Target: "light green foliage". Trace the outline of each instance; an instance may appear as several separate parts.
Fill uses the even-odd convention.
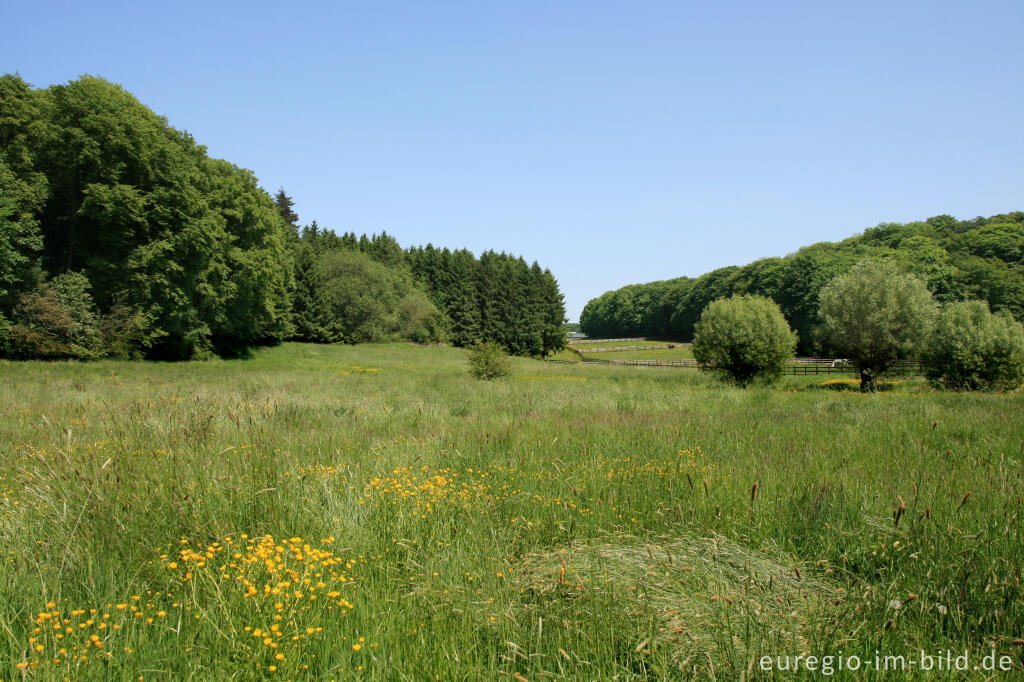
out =
[[[794,357],[797,339],[796,335],[789,327],[778,305],[769,299],[758,296],[741,295],[714,301],[705,308],[696,327],[693,345],[693,355],[704,370],[710,371],[741,386],[747,386],[754,382],[771,383],[778,380],[783,370]]]
[[[505,377],[509,375],[511,371],[510,363],[502,346],[494,342],[478,342],[468,347],[468,363],[470,375],[477,379],[486,380],[491,380]]]
[[[443,315],[423,292],[414,288],[409,291],[399,304],[397,309],[399,323],[398,334],[401,338],[405,338],[417,343],[434,343],[443,341],[446,337],[446,321]]]
[[[322,286],[332,325],[337,329],[341,339],[348,343],[375,342],[393,340],[406,334],[421,342],[442,340],[443,328],[436,307],[415,288],[409,275],[402,268],[385,265],[358,251],[336,250],[321,257]]]
[[[1005,312],[992,314],[987,304],[981,301],[952,302],[944,306],[926,350],[927,374],[936,385],[961,390],[985,390],[1016,389],[1024,380],[1024,327]]]
[[[862,392],[873,391],[876,379],[897,361],[918,359],[934,323],[936,307],[932,296],[920,279],[906,272],[893,261],[863,260],[846,273],[833,279],[822,291],[820,297],[821,338],[824,346],[840,357],[848,358],[860,372]]]
[[[122,360],[141,360],[161,334],[154,326],[151,317],[141,310],[125,303],[116,301],[100,320],[100,329],[102,340],[102,352],[105,357]]]

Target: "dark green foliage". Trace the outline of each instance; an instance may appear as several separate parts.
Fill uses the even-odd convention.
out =
[[[511,371],[510,363],[502,345],[491,341],[485,342],[479,341],[468,347],[468,363],[470,376],[483,380],[491,380],[508,376]]]
[[[694,279],[686,278],[623,287],[595,298],[586,305],[580,319],[582,332],[594,337],[644,336],[685,341],[692,339],[695,321],[708,302],[741,292],[767,296],[778,303],[791,327],[799,333],[799,349],[803,354],[822,350],[814,345],[820,291],[832,278],[849,270],[855,263],[866,257],[895,259],[925,282],[937,301],[944,302],[975,298],[988,301],[994,310],[1007,310],[1019,321],[1024,320],[1024,213],[1012,213],[960,222],[949,216],[938,216],[923,222],[880,225],[841,242],[813,244],[783,258],[766,258],[742,267],[724,267]]]
[[[753,383],[769,384],[777,381],[794,356],[797,340],[796,335],[790,328],[777,304],[765,297],[748,295],[737,295],[730,298],[713,301],[704,310],[696,326],[693,347],[694,356],[705,371],[710,371],[740,386],[747,386]]]
[[[1005,311],[992,315],[987,304],[981,301],[947,303],[940,315],[925,354],[927,376],[935,385],[958,390],[989,390],[1016,389],[1024,380],[1024,328]]]
[[[16,301],[10,290],[29,291],[43,270],[52,275],[79,271],[89,283],[99,317],[110,318],[118,355],[177,359],[206,356],[212,351],[231,354],[252,345],[277,342],[290,335],[292,273],[286,229],[269,195],[259,188],[252,174],[223,161],[214,160],[186,133],[177,131],[120,87],[92,76],[42,90],[32,90],[17,77],[7,76],[0,81],[0,134],[4,144],[0,167],[0,266],[0,315],[10,316]],[[128,331],[144,322],[150,329]]]
[[[403,298],[398,309],[385,305],[372,305],[366,300],[358,309],[381,322],[377,327],[388,330],[383,336],[400,336],[420,343],[444,338],[460,348],[482,340],[493,340],[514,355],[542,356],[564,347],[564,301],[556,281],[550,271],[511,255],[489,251],[477,258],[467,250],[439,249],[430,244],[405,250],[387,233],[359,237],[351,233],[339,235],[314,223],[301,229],[296,259],[294,311],[296,339],[324,341],[338,337],[313,333],[335,319],[335,313],[321,314],[316,292],[319,286],[307,283],[324,276],[314,270],[324,267],[326,257],[344,252],[364,254],[371,263],[383,266],[388,278],[411,278],[416,291],[424,293],[426,298]],[[361,292],[352,292],[353,297],[362,300]],[[429,313],[428,302],[437,313]],[[312,263],[307,253],[315,256]],[[396,314],[400,322],[395,326]]]
[[[848,358],[860,372],[862,392],[874,391],[877,378],[898,361],[918,359],[933,326],[936,310],[934,299],[921,279],[907,272],[893,260],[878,261],[865,259],[843,274],[836,277],[822,289],[820,296],[820,337],[824,347],[840,357]]]
[[[137,360],[143,358],[158,336],[154,330],[151,318],[141,310],[121,302],[116,302],[100,320],[100,329],[103,352],[106,357],[124,360]]]
[[[0,76],[0,319],[10,314],[21,293],[34,290],[38,282],[38,255],[44,246],[38,218],[38,213],[47,196],[46,176],[34,169],[33,150],[39,145],[44,132],[39,104],[26,83],[16,76]],[[0,353],[4,347],[0,341]]]
[[[10,356],[19,359],[41,358],[46,359],[91,359],[99,356],[101,352],[101,334],[88,280],[81,273],[66,273],[56,277],[39,291],[23,294],[14,310],[15,320],[9,331]]]
[[[189,134],[176,130],[118,86],[93,76],[35,91],[17,76],[0,76],[0,353],[54,357],[88,357],[103,353],[114,356],[181,359],[244,354],[248,348],[289,338],[322,342],[401,338],[430,343],[447,337],[460,346],[485,338],[495,339],[516,355],[543,355],[561,346],[565,306],[551,273],[506,254],[484,254],[479,260],[467,251],[403,249],[391,235],[338,235],[313,223],[300,230],[292,198],[281,188],[272,199],[249,172],[208,156]],[[92,294],[104,349],[63,339],[71,319],[44,280],[70,272],[80,273]],[[358,261],[336,253],[362,254]]]
[[[293,297],[292,320],[294,329],[293,340],[321,343],[330,343],[342,340],[340,329],[334,324],[324,284],[324,279],[320,262],[309,245],[301,244],[295,256],[295,287]]]
[[[286,194],[283,188],[279,188],[278,192],[274,196],[274,204],[282,220],[285,224],[296,232],[299,230],[298,222],[299,218],[298,214],[293,210],[294,202],[291,197]]]

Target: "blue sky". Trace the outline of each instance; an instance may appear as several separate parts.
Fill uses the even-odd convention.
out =
[[[119,83],[176,127],[189,130],[212,154],[253,170],[271,193],[281,186],[294,198],[301,220],[355,233],[389,231],[404,245],[422,244],[513,252],[551,268],[561,284],[572,321],[591,297],[625,284],[688,275],[788,252],[815,241],[840,239],[882,222],[903,222],[946,213],[962,218],[1024,209],[1024,3],[1016,2],[588,2],[71,3],[7,1],[0,4],[0,68],[41,87],[89,73]]]

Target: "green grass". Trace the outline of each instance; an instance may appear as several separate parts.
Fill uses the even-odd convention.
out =
[[[583,349],[589,348],[647,346],[662,346],[668,344],[676,344],[681,342],[646,339],[648,340],[603,340],[599,342],[591,342],[570,344],[570,346]]]
[[[0,509],[0,679],[501,679],[756,679],[760,655],[906,653],[938,649],[1011,652],[1019,677],[1024,624],[1022,511],[1024,428],[1022,395],[938,393],[911,379],[875,395],[824,388],[824,377],[786,377],[777,388],[736,390],[697,372],[514,360],[512,377],[487,383],[469,378],[462,350],[404,345],[341,347],[286,344],[245,360],[196,363],[5,363],[0,366]]]
[[[589,358],[607,360],[645,360],[666,361],[693,358],[692,346],[677,345],[673,348],[644,350],[614,351],[602,352],[584,355]]]

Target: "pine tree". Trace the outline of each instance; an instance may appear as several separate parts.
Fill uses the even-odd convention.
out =
[[[292,311],[295,330],[294,336],[295,340],[323,343],[337,342],[341,340],[339,331],[332,322],[332,317],[328,301],[325,294],[324,280],[319,262],[312,246],[303,244],[296,255],[295,288]],[[311,231],[316,229],[315,222]]]
[[[293,211],[294,201],[286,193],[282,186],[274,196],[274,203],[284,223],[290,227],[298,234],[299,228],[298,222],[299,216]]]

